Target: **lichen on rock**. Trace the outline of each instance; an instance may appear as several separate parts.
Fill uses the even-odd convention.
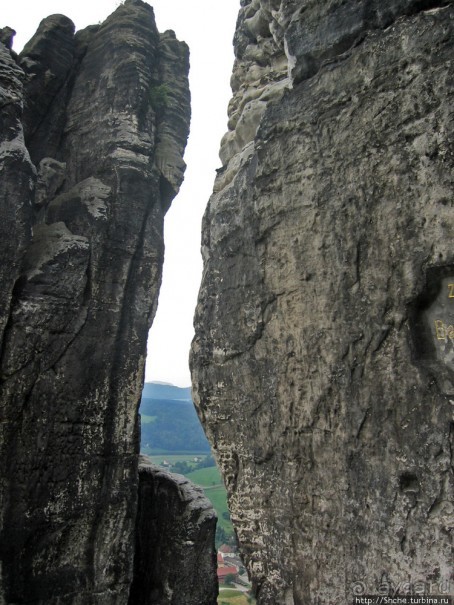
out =
[[[216,514],[211,503],[204,494],[202,489],[196,486],[183,476],[170,473],[154,465],[150,459],[142,455],[139,470],[139,502],[136,526],[136,553],[134,578],[129,601],[130,605],[142,603],[149,605],[217,605],[217,562],[214,544],[216,525]]]
[[[125,0],[105,22],[74,34],[74,24],[61,14],[45,18],[19,57],[10,50],[12,30],[2,30],[0,48],[0,192],[1,196],[0,389],[0,477],[1,481],[0,602],[56,605],[123,604],[128,601],[133,572],[135,518],[137,506],[139,432],[138,417],[148,333],[156,309],[163,257],[163,219],[185,173],[183,157],[189,126],[188,49],[186,44],[157,33],[152,7],[140,0]],[[172,92],[173,113],[157,113],[150,102],[149,88],[172,77],[174,85]],[[163,161],[158,146],[171,150],[165,157],[165,175],[172,187],[162,187]]]
[[[226,481],[231,515],[259,605],[351,603],[355,594],[378,594],[404,587],[440,595],[452,581],[452,426],[451,305],[449,285],[453,281],[452,104],[451,69],[454,15],[452,2],[308,0],[242,0],[235,39],[236,60],[232,80],[229,131],[221,144],[222,164],[204,218],[202,233],[204,272],[196,314],[191,360],[195,403]],[[284,87],[260,107],[268,86]]]

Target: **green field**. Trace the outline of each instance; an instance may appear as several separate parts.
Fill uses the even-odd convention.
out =
[[[221,587],[219,594],[217,603],[220,605],[249,605],[256,602],[249,594],[233,589],[222,589]]]
[[[148,453],[144,450],[143,452],[150,457],[154,464],[161,465],[164,460],[165,460],[171,464],[175,464],[177,462],[186,462],[193,467],[198,463],[193,461],[195,457],[202,458],[202,459],[206,457],[208,453],[199,453],[199,454],[191,452],[190,454],[184,453],[170,454],[166,452],[158,453]]]
[[[212,504],[218,515],[218,524],[229,536],[233,534],[232,524],[230,520],[229,511],[227,504],[227,494],[221,478],[221,474],[216,466],[211,466],[208,468],[203,468],[188,474],[187,477],[194,483],[203,487],[204,494]]]
[[[215,486],[222,484],[220,473],[217,467],[208,467],[208,468],[196,470],[188,474],[187,476],[191,481],[197,485],[204,487]]]
[[[228,514],[227,497],[226,491],[224,485],[213,488],[205,488],[205,494],[209,500],[210,500],[218,515],[218,524],[226,533],[229,536],[233,535],[233,527],[229,517],[226,519],[223,514]]]
[[[192,482],[199,486],[203,487],[206,496],[212,503],[218,515],[218,525],[224,529],[228,535],[232,534],[233,530],[229,515],[226,490],[222,481],[220,473],[217,467],[208,467],[210,468],[201,469],[191,472],[187,476]]]
[[[184,475],[195,484],[201,486],[204,490],[205,494],[212,504],[218,516],[218,527],[223,529],[227,537],[234,536],[233,527],[230,520],[227,502],[227,495],[218,467],[213,466],[195,470]],[[149,454],[144,447],[143,453],[147,454],[155,464],[161,466],[164,460],[173,465],[178,462],[186,462],[193,469],[198,463],[193,458],[203,459],[208,455],[205,453],[174,453],[170,454],[165,452]],[[179,473],[176,469],[170,468],[169,471]]]

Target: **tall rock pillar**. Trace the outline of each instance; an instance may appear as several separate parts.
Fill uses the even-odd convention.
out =
[[[61,14],[45,19],[18,59],[0,43],[1,113],[2,123],[0,153],[1,226],[0,365],[0,475],[1,479],[0,596],[1,604],[106,605],[127,604],[133,569],[134,534],[138,488],[138,406],[142,388],[147,336],[156,309],[163,257],[163,217],[182,180],[184,169],[182,157],[189,129],[188,48],[170,32],[158,34],[151,6],[140,0],[126,0],[105,22],[74,34],[74,24]]]

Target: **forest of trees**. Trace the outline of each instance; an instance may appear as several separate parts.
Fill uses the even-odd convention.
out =
[[[173,399],[157,399],[142,397],[140,412],[142,416],[141,431],[141,438],[142,450],[149,448],[171,452],[187,451],[201,453],[210,451],[210,446],[205,436],[193,404],[191,400]]]

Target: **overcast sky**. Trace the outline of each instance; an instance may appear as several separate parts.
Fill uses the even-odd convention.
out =
[[[193,333],[192,322],[201,275],[200,240],[201,218],[212,189],[216,170],[220,165],[218,154],[220,140],[227,128],[227,107],[230,96],[229,84],[233,61],[232,41],[240,0],[155,0],[149,2],[154,8],[158,30],[174,29],[179,39],[188,42],[191,54],[190,80],[192,99],[191,132],[185,158],[187,169],[183,186],[167,215],[165,231],[166,251],[163,280],[156,319],[150,333],[146,374],[146,380],[170,382],[179,386],[188,386],[190,382],[188,363],[189,348]],[[74,21],[77,29],[100,22],[121,3],[117,0],[16,0],[2,3],[0,28],[8,25],[17,31],[13,47],[18,52],[36,30],[42,18],[55,13],[63,13]]]

